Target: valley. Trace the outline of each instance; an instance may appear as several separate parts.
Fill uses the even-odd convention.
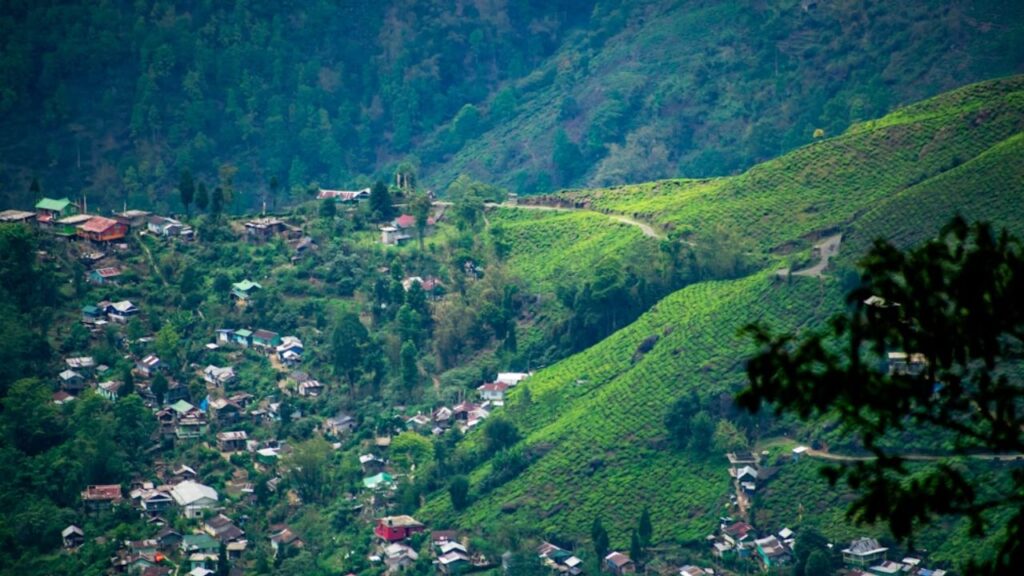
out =
[[[18,4],[0,10],[0,133],[0,506],[0,573],[165,576],[471,574],[494,576],[664,575],[929,576],[1013,573],[1022,561],[1024,449],[1022,318],[1024,211],[1024,17],[1013,3],[671,2],[387,2],[379,3],[143,2]]]

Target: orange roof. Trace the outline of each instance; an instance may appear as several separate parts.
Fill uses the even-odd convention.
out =
[[[90,485],[82,494],[83,499],[88,500],[113,500],[118,501],[122,499],[121,485]]]
[[[96,216],[80,226],[80,229],[86,232],[101,233],[118,224],[115,220],[103,217]]]

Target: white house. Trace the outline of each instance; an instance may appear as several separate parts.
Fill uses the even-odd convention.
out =
[[[172,489],[171,494],[175,501],[182,509],[184,515],[188,518],[196,518],[202,516],[203,511],[217,506],[218,500],[218,493],[213,488],[188,479],[178,484]]]
[[[513,387],[517,385],[523,380],[529,377],[533,373],[510,372],[505,373],[499,373],[495,381],[495,382],[507,384],[508,386]]]
[[[887,552],[888,548],[881,546],[876,539],[864,537],[853,541],[848,548],[842,550],[842,554],[844,563],[854,566],[865,567],[869,566],[880,560],[884,560]]]
[[[138,314],[139,310],[132,302],[126,300],[109,304],[106,310],[107,315],[110,320],[123,324],[128,322],[130,318]]]
[[[504,404],[505,394],[510,385],[502,382],[494,382],[492,383],[485,383],[477,388],[478,391],[482,400],[487,401],[491,401],[494,405],[500,406]]]
[[[219,367],[212,365],[208,365],[204,370],[204,380],[213,385],[222,387],[234,381],[236,377],[235,373],[232,367]]]

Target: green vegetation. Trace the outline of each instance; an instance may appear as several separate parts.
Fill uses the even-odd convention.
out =
[[[0,179],[7,204],[26,204],[44,192],[82,196],[111,208],[125,203],[162,210],[188,208],[188,194],[173,191],[187,169],[196,180],[195,207],[205,211],[220,187],[225,212],[304,201],[315,187],[368,186],[376,175],[403,188],[421,183],[441,190],[463,173],[525,194],[580,184],[609,185],[675,176],[702,177],[734,173],[812,141],[815,133],[839,134],[851,124],[965,83],[1019,72],[1024,23],[1016,4],[989,0],[945,7],[926,1],[846,3],[776,0],[752,6],[728,3],[592,0],[557,3],[518,2],[468,6],[450,0],[386,2],[340,6],[327,0],[286,7],[264,0],[235,3],[145,1],[127,5],[64,1],[12,3],[0,18],[3,46],[0,62],[0,143],[9,151]]]
[[[998,554],[989,558],[970,557],[970,573],[997,574],[1024,561],[1024,550],[1018,536],[1024,523],[1024,479],[1016,472],[1006,475],[1014,480],[1007,490],[982,497],[959,465],[939,462],[911,472],[904,467],[904,446],[892,449],[879,441],[894,432],[928,433],[934,428],[955,435],[953,454],[964,455],[977,451],[1016,454],[1024,452],[1021,432],[1024,422],[1017,409],[1024,391],[1012,368],[1023,359],[1018,345],[1024,320],[1018,297],[1024,289],[1024,253],[1019,240],[980,223],[971,228],[957,217],[934,239],[905,253],[879,239],[863,259],[861,284],[847,296],[852,309],[829,322],[828,328],[803,334],[777,333],[763,323],[749,328],[760,349],[747,366],[751,384],[737,399],[742,406],[756,413],[765,402],[804,418],[834,418],[876,458],[853,467],[841,465],[824,470],[833,482],[841,478],[861,493],[849,508],[850,517],[869,522],[886,521],[895,538],[909,539],[917,526],[939,515],[962,516],[970,521],[973,534],[983,536],[991,514],[1005,509],[1013,517],[999,528]],[[877,367],[893,351],[911,351],[924,357],[900,369],[889,360],[888,372]],[[870,297],[882,298],[882,305],[867,302]]]
[[[433,498],[422,510],[431,520],[468,526],[516,526],[525,533],[583,540],[599,515],[614,547],[626,548],[642,506],[649,505],[656,543],[695,543],[710,531],[724,508],[728,477],[720,449],[741,447],[772,431],[805,434],[814,429],[783,420],[745,418],[732,410],[731,396],[744,384],[743,361],[754,348],[737,333],[754,318],[786,331],[816,326],[841,309],[854,264],[875,236],[893,237],[906,244],[934,234],[954,210],[972,217],[991,217],[1019,232],[1024,219],[1019,161],[1024,114],[1021,97],[1024,80],[1019,77],[972,86],[937,98],[766,163],[740,176],[706,181],[674,181],[572,193],[567,199],[596,209],[653,219],[676,236],[702,245],[720,234],[726,247],[737,241],[762,271],[738,280],[698,283],[667,296],[628,326],[588,349],[539,372],[529,382],[529,407],[511,414],[524,439],[519,445],[531,458],[521,475],[493,488],[487,481],[492,465],[485,460],[469,472],[473,502],[464,512],[454,514],[445,498]],[[843,522],[845,495],[826,491],[814,464],[781,467],[767,492],[754,501],[759,523],[769,529],[815,527],[836,539],[861,533]],[[811,240],[834,231],[845,234],[839,258],[823,279],[777,276],[772,270],[808,261],[805,250]],[[704,429],[717,429],[706,457],[689,440],[689,428],[666,426],[674,414],[688,415]],[[471,460],[482,452],[481,441],[471,434],[458,449]],[[540,222],[569,215],[530,216],[516,213],[504,226],[511,228],[533,218]],[[966,532],[959,526],[948,550],[963,550]],[[936,532],[929,532],[928,542],[940,542]]]
[[[512,549],[511,564],[537,560],[529,547],[542,537],[584,553],[625,550],[654,571],[669,553],[699,557],[722,516],[740,514],[722,451],[768,448],[775,476],[752,499],[751,519],[768,531],[790,526],[810,543],[797,557],[804,574],[835,563],[818,537],[847,538],[865,531],[884,538],[884,527],[853,528],[841,518],[850,493],[827,491],[812,463],[781,458],[796,440],[852,450],[861,446],[825,419],[806,423],[737,411],[731,398],[745,384],[744,361],[756,348],[739,331],[754,319],[786,331],[807,332],[844,308],[843,295],[857,280],[854,264],[879,234],[905,247],[931,236],[954,211],[1021,229],[1024,218],[1024,77],[975,84],[862,124],[727,178],[665,181],[520,199],[522,208],[488,206],[508,194],[461,171],[451,180],[408,159],[373,185],[366,203],[312,200],[317,177],[370,184],[358,167],[396,163],[395,140],[456,161],[504,123],[522,122],[520,113],[581,62],[571,57],[546,81],[529,73],[563,51],[562,41],[605,42],[628,37],[654,47],[667,39],[635,35],[666,20],[598,5],[587,24],[532,8],[524,18],[552,26],[542,47],[524,47],[516,77],[539,83],[531,93],[488,65],[455,84],[480,93],[450,105],[451,128],[421,100],[410,129],[403,131],[393,98],[411,98],[403,65],[393,65],[387,91],[371,65],[337,74],[324,50],[311,49],[291,77],[264,86],[261,74],[277,68],[275,31],[296,33],[291,19],[266,23],[269,48],[226,99],[258,128],[263,98],[297,82],[288,118],[325,133],[294,128],[279,144],[300,151],[280,179],[264,157],[281,151],[221,133],[216,154],[163,165],[175,190],[159,188],[156,166],[184,133],[146,119],[127,158],[143,153],[153,164],[125,162],[136,186],[124,198],[186,208],[194,241],[134,232],[100,259],[124,268],[115,282],[86,283],[92,247],[13,224],[0,225],[0,326],[11,341],[0,354],[0,428],[6,474],[0,474],[0,503],[7,506],[0,533],[0,573],[92,573],[105,570],[120,541],[150,537],[154,531],[127,506],[85,518],[78,493],[88,484],[158,478],[154,462],[192,465],[232,514],[247,517],[252,546],[242,563],[256,574],[377,573],[367,516],[412,513],[433,528],[460,528],[491,560]],[[563,132],[554,182],[592,178],[632,127],[643,98],[611,90],[599,102],[587,89],[557,105]],[[254,417],[232,424],[216,421],[196,440],[161,438],[151,415],[174,393],[200,405],[239,392],[252,394]],[[477,398],[476,388],[502,371],[537,370],[474,427],[432,436],[434,409]],[[116,401],[89,390],[67,405],[52,402],[65,358],[90,354],[124,384]],[[231,62],[247,53],[248,35],[225,50],[224,70],[206,69],[219,27],[204,29],[190,61],[174,61],[161,73],[158,45],[140,51],[161,86],[185,69],[232,79]],[[269,330],[303,340],[302,363],[290,368],[283,358],[214,340],[219,328]],[[313,136],[340,138],[312,82],[349,107],[343,134],[378,154],[354,160]],[[971,546],[967,525],[947,517],[919,537],[949,562]],[[82,306],[130,299],[143,310],[125,325],[86,326]],[[280,235],[256,240],[233,213],[264,202],[283,222]],[[842,232],[841,248],[821,278],[777,272],[810,266],[814,241]],[[214,433],[244,430],[259,446],[284,445],[281,454],[219,453]],[[411,215],[406,244],[383,247],[379,228],[394,212]],[[59,530],[72,521],[83,522],[90,541],[76,554],[57,553]],[[191,17],[229,22],[263,5],[196,6]],[[695,8],[683,27],[730,18],[751,25],[734,7]],[[288,524],[305,542],[275,556],[268,543],[272,525]],[[871,4],[864,13],[887,25],[921,15],[913,2],[899,13]],[[203,380],[203,366],[234,366],[238,379],[222,386]],[[705,165],[735,169],[762,154],[747,148]],[[443,179],[450,203],[430,203],[423,179]],[[427,7],[413,10],[429,26],[410,33],[423,41],[434,18],[458,26]],[[160,355],[165,372],[153,377],[135,364],[150,353]],[[346,81],[382,99],[344,101],[340,94]],[[159,10],[145,13],[173,30],[186,13]],[[323,384],[318,395],[302,395],[298,368]],[[817,28],[833,8],[800,16],[795,25]],[[146,106],[158,114],[178,96],[174,87]],[[199,524],[171,511],[169,523],[188,533]],[[424,536],[411,540],[423,555],[412,571],[429,570]],[[319,21],[305,30],[310,46],[332,25]],[[437,74],[455,74],[470,62],[454,57]],[[723,103],[710,126],[742,113]],[[969,464],[978,478],[993,478],[999,467]],[[884,441],[918,447],[924,440],[909,434]],[[392,24],[410,15],[364,9]],[[466,18],[497,17],[490,11],[465,5]],[[491,38],[467,29],[470,44],[486,47]],[[231,288],[245,280],[254,290],[243,300]],[[926,440],[946,448],[956,440],[947,434]],[[344,156],[344,168],[325,160]]]

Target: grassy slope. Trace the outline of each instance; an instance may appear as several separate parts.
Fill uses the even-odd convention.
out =
[[[500,225],[510,246],[507,262],[511,270],[536,286],[550,292],[556,282],[579,282],[601,261],[607,259],[620,260],[634,254],[658,249],[656,241],[645,237],[637,227],[611,220],[607,216],[591,212],[554,212],[501,209],[493,212],[488,218],[492,225]]]
[[[706,233],[717,226],[750,238],[758,250],[773,250],[815,231],[844,224],[873,205],[917,183],[929,180],[980,154],[1024,129],[1024,75],[1008,79],[978,84],[914,105],[883,119],[854,126],[847,134],[796,150],[783,157],[762,164],[737,177],[698,181],[668,181],[575,193],[590,200],[594,208],[646,217],[683,235]]]
[[[513,85],[519,97],[518,112],[470,142],[449,159],[424,171],[427,183],[440,188],[463,172],[516,189],[539,172],[555,173],[551,164],[553,135],[561,127],[577,142],[584,143],[599,108],[615,96],[629,107],[608,145],[588,154],[585,174],[568,184],[608,185],[676,176],[705,176],[731,173],[809,142],[816,127],[836,135],[855,122],[881,115],[903,103],[915,101],[967,83],[1022,71],[1015,57],[1022,37],[1016,22],[1021,8],[997,2],[973,2],[968,6],[939,8],[928,2],[819,3],[814,13],[803,12],[798,1],[763,2],[754,7],[728,3],[658,2],[631,3],[631,14],[617,26],[602,25],[596,12],[590,32],[568,37],[561,49],[531,75]],[[560,103],[571,95],[583,111],[577,116],[559,118]],[[602,41],[593,40],[597,28],[614,33]]]
[[[491,521],[554,529],[565,535],[584,537],[594,516],[601,513],[611,529],[613,544],[623,546],[642,505],[651,507],[657,541],[698,539],[712,526],[727,490],[726,467],[719,457],[701,458],[664,449],[662,417],[668,404],[687,390],[696,389],[703,397],[742,385],[741,361],[747,350],[736,334],[741,326],[758,318],[784,329],[817,322],[838,309],[841,301],[838,282],[797,279],[791,284],[773,284],[766,271],[741,280],[691,286],[668,297],[633,324],[590,349],[538,373],[530,384],[534,402],[529,410],[515,417],[529,445],[547,450],[524,474],[475,502],[463,515],[453,516],[446,497],[433,498],[422,512],[433,521],[473,527]],[[702,183],[662,183],[592,193],[593,202],[607,209],[644,213],[649,203],[658,205],[660,221],[702,228],[718,226],[743,230],[761,250],[772,250],[823,228],[843,228],[851,240],[842,251],[847,262],[867,245],[867,239],[881,234],[909,242],[931,235],[953,210],[1014,225],[1019,234],[1024,218],[1021,169],[1024,78],[969,87],[850,131],[848,135],[807,147],[735,178]],[[807,498],[839,503],[819,482],[816,494],[805,476],[790,477],[784,468],[775,486],[798,485]],[[778,521],[792,522],[797,509],[790,491],[778,490],[788,500],[765,500]],[[835,506],[810,511],[809,525],[829,525],[840,516]],[[632,359],[639,343],[652,334],[661,337],[654,349],[635,364]],[[802,218],[784,218],[793,207],[806,213]],[[477,482],[486,472],[486,464],[471,476]],[[682,189],[677,202],[669,190]]]

